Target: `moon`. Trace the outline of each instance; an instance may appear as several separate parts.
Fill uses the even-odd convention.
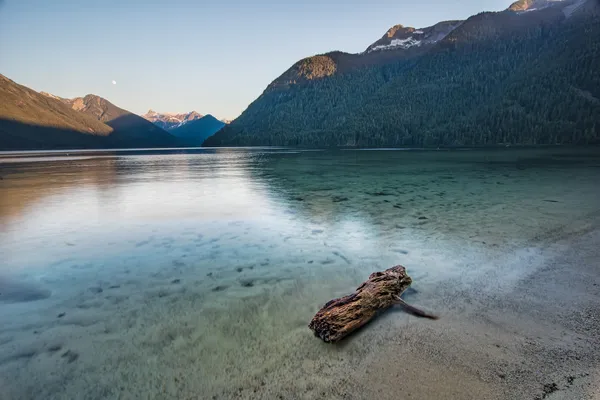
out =
[[[112,80],[112,84],[115,85],[116,85],[117,82],[114,80]]]

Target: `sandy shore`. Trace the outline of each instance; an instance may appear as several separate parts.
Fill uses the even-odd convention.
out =
[[[552,256],[543,267],[501,290],[488,290],[482,280],[481,289],[455,293],[451,282],[439,291],[439,295],[424,302],[430,309],[442,309],[444,318],[434,323],[413,318],[407,324],[393,324],[383,339],[372,345],[377,348],[356,368],[336,384],[340,392],[350,394],[339,398],[425,399],[600,399],[600,231],[594,223],[579,226],[574,232],[557,234],[567,236],[542,250]],[[501,270],[495,278],[502,282]],[[394,328],[398,329],[398,335],[391,334]]]
[[[468,289],[458,280],[437,287],[435,291],[407,297],[409,301],[441,313],[442,319],[432,322],[405,315],[400,311],[391,311],[359,333],[340,345],[300,344],[321,347],[322,354],[311,359],[291,360],[283,370],[270,372],[266,384],[255,382],[215,398],[263,398],[402,399],[600,399],[600,228],[597,219],[574,226],[567,232],[558,230],[541,252],[547,256],[545,263],[515,280],[499,271],[483,278]]]

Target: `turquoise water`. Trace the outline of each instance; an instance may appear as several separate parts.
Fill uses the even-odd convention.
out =
[[[461,290],[493,291],[528,273],[527,266],[543,263],[542,248],[567,228],[600,212],[600,152],[554,148],[474,151],[301,151],[281,149],[245,149],[61,153],[0,156],[0,391],[0,399],[97,398],[221,398],[238,397],[274,398],[281,393],[293,393],[299,398],[315,398],[329,389],[341,368],[375,350],[366,343],[389,335],[395,325],[409,323],[402,313],[370,325],[344,347],[326,346],[312,336],[306,325],[322,303],[350,292],[373,271],[404,264],[414,281],[411,301],[430,307],[441,284],[460,281]],[[492,279],[502,266],[503,282]]]

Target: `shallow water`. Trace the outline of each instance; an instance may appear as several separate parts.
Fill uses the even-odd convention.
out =
[[[300,398],[313,398],[327,388],[337,366],[353,361],[369,350],[360,339],[409,321],[398,313],[373,324],[342,347],[322,345],[306,327],[312,316],[327,300],[350,292],[373,271],[405,264],[417,290],[407,298],[423,305],[442,281],[459,280],[465,290],[498,290],[532,271],[528,266],[543,264],[542,248],[567,228],[599,214],[600,151],[592,150],[549,148],[472,151],[299,151],[280,149],[163,150],[108,153],[33,154],[20,157],[0,154],[0,391],[1,399],[66,398],[206,398],[244,393],[273,393],[285,386]],[[294,384],[283,381],[291,374],[297,374]],[[491,279],[502,267],[502,281]]]

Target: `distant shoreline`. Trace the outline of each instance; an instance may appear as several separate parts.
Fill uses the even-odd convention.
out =
[[[367,151],[371,150],[408,151],[435,151],[468,150],[533,149],[556,148],[587,149],[600,148],[600,143],[598,144],[587,144],[583,145],[567,144],[551,144],[529,145],[525,144],[509,145],[461,146],[417,147],[404,146],[400,147],[353,147],[349,146],[343,147],[305,147],[283,146],[245,146],[189,147],[160,147],[138,148],[74,148],[52,149],[31,149],[9,150],[0,150],[0,156],[7,156],[41,154],[87,153],[128,152],[155,152],[160,151],[201,150],[236,149],[250,149],[254,150],[267,149],[280,149],[308,151],[311,150],[343,150],[350,151],[354,150]]]

